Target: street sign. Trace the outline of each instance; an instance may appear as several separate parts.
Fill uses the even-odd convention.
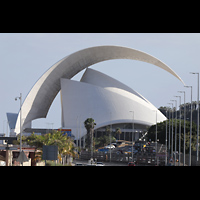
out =
[[[18,148],[12,147],[5,147],[1,146],[0,149],[1,150],[18,150]]]
[[[13,144],[13,140],[17,140],[17,137],[0,137],[0,140],[6,140],[4,141],[8,143],[6,144]]]
[[[16,161],[21,163],[29,161],[28,160],[28,159],[25,154],[23,150],[22,150],[19,155],[19,156]]]
[[[43,154],[42,159],[45,160],[57,160],[58,152],[58,146],[54,145],[48,145],[50,146],[44,145],[43,146]]]
[[[71,131],[72,133],[71,129],[57,129],[62,132],[63,132],[63,135],[66,135],[66,133],[68,137],[72,137],[72,135]]]
[[[171,157],[169,161],[169,163],[173,163],[174,161],[172,157]]]

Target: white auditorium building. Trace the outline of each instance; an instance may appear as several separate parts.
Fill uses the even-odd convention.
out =
[[[115,79],[95,70],[88,68],[94,64],[107,60],[118,59],[126,59],[137,60],[149,63],[149,67],[156,66],[168,72],[179,80],[184,84],[180,77],[169,67],[161,61],[150,55],[141,51],[125,47],[117,46],[97,46],[81,50],[65,57],[48,69],[39,79],[32,88],[26,97],[22,105],[22,121],[21,119],[22,132],[24,132],[31,129],[32,121],[39,118],[46,118],[53,101],[59,92],[61,93],[61,105],[62,109],[61,124],[61,129],[71,129],[71,133],[75,139],[79,139],[86,135],[86,130],[84,126],[84,121],[88,118],[93,118],[96,123],[95,129],[96,133],[105,131],[105,127],[112,124],[112,128],[120,127],[122,131],[129,133],[133,131],[132,126],[134,122],[134,137],[136,141],[142,133],[146,132],[148,127],[159,122],[166,120],[164,115],[142,95]],[[12,114],[6,115],[12,117],[10,127],[12,136],[20,134],[20,112],[14,117]],[[75,81],[70,79],[83,70],[85,71],[80,81]],[[137,70],[136,66],[133,70]]]

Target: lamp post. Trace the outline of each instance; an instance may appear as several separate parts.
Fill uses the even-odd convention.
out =
[[[175,121],[175,157],[174,161],[175,167],[176,165],[176,151],[177,137],[177,100],[170,100],[174,102],[175,102],[175,110],[176,114]]]
[[[191,88],[191,111],[190,124],[190,137],[189,150],[189,166],[191,166],[191,144],[192,130],[192,86],[185,86],[183,87],[190,88]]]
[[[21,124],[22,120],[22,93],[20,93],[20,97],[16,97],[15,100],[16,102],[18,98],[20,101],[20,153],[22,150],[22,122]]]
[[[167,119],[166,122],[166,130],[165,143],[165,149],[166,147],[165,152],[165,166],[167,166]],[[166,110],[166,119],[167,117],[167,108]]]
[[[22,151],[22,93],[20,93],[20,97],[16,97],[15,100],[16,102],[18,98],[20,101],[20,155]],[[21,163],[23,167],[23,160]]]
[[[172,137],[171,150],[171,156],[173,159],[173,103],[168,103],[172,105]]]
[[[180,160],[181,146],[181,96],[176,96],[174,97],[179,97],[179,107],[180,105],[179,110],[179,167],[180,165]]]
[[[133,117],[132,130],[132,162],[133,160],[133,141],[134,127],[134,111],[128,111],[133,113]]]
[[[156,128],[155,141],[155,148],[156,152],[155,157],[156,163],[158,166],[157,155],[157,110],[153,110],[156,112]]]
[[[198,150],[199,152],[199,73],[197,72],[198,73],[190,72],[190,74],[197,74],[198,75],[197,84],[197,102],[198,106],[197,111],[197,148],[196,146],[197,152],[196,151],[197,158],[196,159],[198,160],[196,160],[198,163],[199,157],[198,152],[199,154]]]
[[[186,114],[186,110],[185,106],[186,108],[185,103],[185,91],[178,91],[178,93],[184,93],[184,139],[183,148],[184,146],[183,153],[183,166],[185,166],[185,131],[186,133],[185,124]]]
[[[111,161],[111,140],[112,126],[112,112],[110,112],[110,137],[109,135],[110,141],[110,163]]]
[[[169,138],[168,147],[169,155],[170,157],[170,107],[169,109]],[[173,105],[172,103],[168,103],[168,104],[172,104]],[[169,159],[170,159],[171,158],[169,158]]]
[[[170,121],[169,123],[169,155],[170,153]],[[173,103],[167,103],[171,105],[172,105],[172,121],[173,119]],[[169,121],[170,119],[170,111],[169,113]],[[173,134],[173,127],[172,129],[172,136]],[[172,122],[172,128],[173,126],[173,120]],[[174,154],[171,154],[171,158],[173,155]],[[172,141],[173,141],[173,140],[172,139]]]

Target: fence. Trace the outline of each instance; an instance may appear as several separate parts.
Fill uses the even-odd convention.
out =
[[[97,159],[97,161],[110,162],[120,162],[127,163],[129,162],[134,161],[139,165],[155,165],[157,164],[155,158],[155,153],[143,153],[143,152],[135,154],[133,157],[133,160],[132,159],[131,152],[130,154],[114,153],[111,152],[111,160],[110,157],[110,152],[104,153],[106,152],[94,152],[93,155],[93,159]],[[91,158],[91,153],[89,152],[82,152],[79,158],[81,159],[88,160]],[[162,166],[165,160],[165,157],[161,156],[158,156],[158,164]]]
[[[196,159],[197,159],[196,155],[196,151],[192,151],[191,154],[191,166],[200,166],[200,154],[199,156],[199,160],[197,163]],[[185,157],[185,164],[188,165],[189,165],[189,154],[186,154]],[[181,161],[183,164],[183,152],[181,155]]]
[[[141,153],[134,154],[133,159],[138,165],[156,165],[155,153],[145,153],[141,152]],[[123,154],[121,153],[117,154],[116,152],[114,153],[111,152],[111,162],[120,162],[127,163],[132,161],[132,157],[130,152],[130,154]],[[93,154],[93,158],[103,162],[110,162],[110,152],[108,151],[107,153],[103,152],[94,152]],[[194,166],[200,166],[200,151],[199,154],[199,160],[197,163],[196,158],[196,151],[192,151],[191,160],[191,165]],[[158,165],[165,165],[165,154],[163,153],[158,153],[157,155]],[[81,152],[80,159],[89,160],[91,157],[91,153],[89,152]],[[185,157],[185,164],[188,165],[189,165],[189,154],[186,154]],[[181,153],[181,163],[183,163],[183,153]],[[178,163],[176,163],[176,166],[178,166]]]

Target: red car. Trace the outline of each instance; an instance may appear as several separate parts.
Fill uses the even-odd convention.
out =
[[[134,162],[130,162],[129,161],[128,166],[135,166],[135,163]]]

